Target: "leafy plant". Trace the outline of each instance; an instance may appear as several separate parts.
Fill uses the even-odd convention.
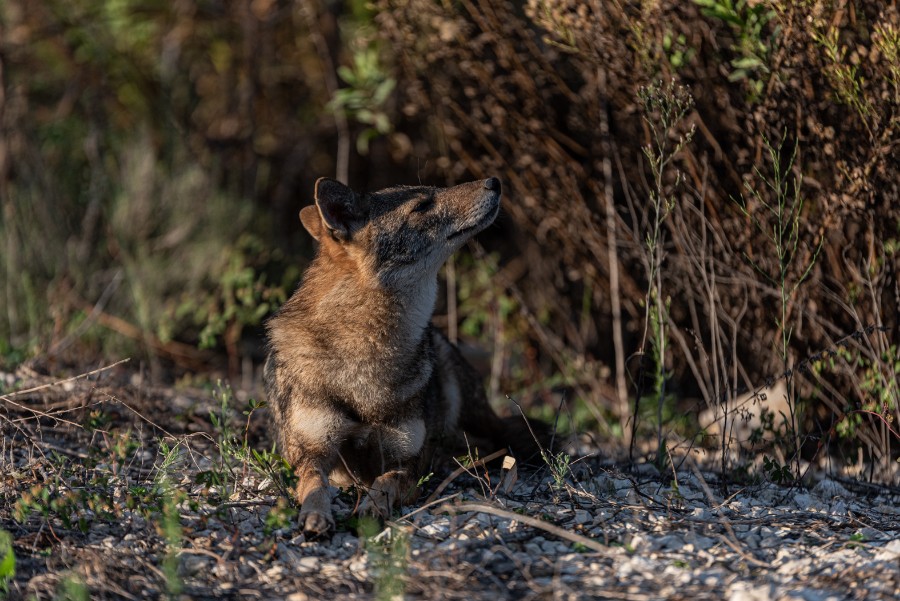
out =
[[[894,92],[894,104],[900,104],[900,27],[890,23],[877,23],[873,29],[874,34],[873,40],[877,48],[884,56],[884,58],[888,65],[888,76],[892,84]]]
[[[710,18],[717,19],[729,25],[737,38],[731,48],[738,56],[730,61],[732,70],[728,77],[730,81],[747,81],[751,91],[750,97],[754,100],[759,98],[763,90],[764,82],[760,76],[769,72],[768,63],[771,40],[774,34],[767,39],[764,35],[766,27],[776,14],[765,2],[754,2],[750,0],[693,0],[695,4],[701,7],[702,14]]]
[[[688,64],[694,57],[696,53],[695,49],[687,45],[687,38],[685,34],[681,33],[676,34],[670,30],[663,34],[662,45],[669,62],[676,70]]]
[[[218,412],[211,411],[209,415],[210,421],[216,432],[216,447],[219,457],[211,469],[201,471],[196,474],[195,481],[206,486],[219,488],[219,499],[227,499],[236,486],[239,475],[238,470],[243,473],[248,469],[252,469],[271,480],[283,495],[290,496],[290,490],[296,482],[296,477],[289,463],[273,449],[259,451],[250,447],[249,432],[253,413],[265,407],[265,403],[251,398],[242,412],[246,417],[240,437],[236,434],[232,420],[232,405],[234,401],[233,393],[230,386],[219,381],[213,394],[218,403]]]
[[[872,103],[862,89],[862,82],[858,67],[853,64],[849,64],[847,60],[847,46],[840,44],[840,31],[835,27],[830,27],[824,30],[813,29],[813,37],[824,50],[830,64],[825,70],[825,74],[829,81],[839,101],[853,108],[858,114],[868,129],[870,127],[868,122],[873,113]]]
[[[200,348],[211,348],[224,341],[233,370],[237,369],[237,345],[244,327],[259,325],[263,318],[286,300],[285,287],[281,284],[269,283],[264,269],[274,258],[258,236],[243,232],[232,246],[226,248],[212,270],[217,274],[215,285],[208,290],[201,292],[194,290],[183,291],[179,298],[168,305],[166,319],[161,320],[160,338],[165,342],[173,337],[172,329],[188,320],[201,329],[198,335]],[[296,274],[291,271],[288,277],[292,277]]]
[[[267,536],[272,534],[276,530],[288,528],[292,524],[298,513],[297,509],[293,504],[288,496],[283,495],[278,497],[275,506],[270,509],[266,516],[264,524],[264,532]]]
[[[763,470],[770,480],[779,484],[787,484],[794,481],[794,476],[789,465],[783,465],[768,456],[763,456]]]
[[[859,374],[858,387],[862,397],[858,412],[854,411],[838,424],[838,432],[843,436],[852,436],[861,419],[861,412],[877,414],[885,418],[889,423],[893,421],[893,414],[900,406],[900,352],[897,345],[893,344],[886,348],[880,357],[872,359],[858,353],[852,353],[845,348],[838,348],[838,354]]]
[[[363,517],[359,519],[358,530],[368,557],[368,563],[374,580],[375,598],[380,601],[392,601],[398,598],[402,598],[406,590],[405,576],[408,570],[409,558],[409,538],[406,532],[399,528],[393,527],[380,531],[377,520]]]
[[[9,583],[14,578],[15,574],[16,560],[12,544],[12,535],[7,531],[0,529],[0,592],[7,593]]]
[[[377,136],[389,133],[392,129],[391,121],[385,107],[391,93],[396,86],[396,80],[388,75],[382,66],[378,50],[373,44],[353,52],[351,66],[340,66],[337,70],[339,77],[348,87],[337,90],[328,105],[330,110],[343,112],[347,117],[369,126],[361,132],[357,138],[357,149],[360,154],[367,155],[370,141]]]
[[[547,452],[542,449],[541,452],[542,459],[549,468],[554,481],[551,487],[558,492],[564,489],[566,485],[566,479],[571,475],[571,465],[570,467],[571,457],[567,453],[561,452],[554,454]]]
[[[180,519],[179,503],[185,497],[185,493],[172,487],[168,486],[164,497],[160,528],[166,544],[166,549],[162,564],[162,571],[165,577],[167,593],[170,599],[177,599],[183,588],[183,583],[178,573],[179,556],[178,552],[181,546],[183,534]]]
[[[542,37],[542,41],[565,52],[574,53],[578,52],[575,35],[566,14],[551,2],[544,0],[533,0],[528,4],[531,10],[530,19],[551,33]]]
[[[89,601],[90,597],[90,592],[82,577],[74,572],[68,572],[60,582],[55,599],[62,601]]]

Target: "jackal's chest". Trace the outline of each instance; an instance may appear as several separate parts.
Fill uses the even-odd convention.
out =
[[[424,342],[408,349],[371,352],[363,348],[357,348],[355,355],[348,350],[335,358],[329,371],[329,388],[365,423],[383,423],[390,422],[407,414],[421,414],[434,370],[433,351]]]

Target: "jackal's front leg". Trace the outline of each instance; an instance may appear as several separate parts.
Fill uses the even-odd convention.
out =
[[[323,468],[315,466],[313,462],[302,462],[295,471],[299,479],[295,492],[295,497],[301,508],[298,519],[302,532],[312,537],[324,536],[334,529],[335,524],[331,509],[331,500],[328,488],[328,481]]]
[[[301,507],[298,521],[303,532],[312,536],[324,536],[334,529],[335,523],[332,513],[328,477],[339,460],[340,446],[347,434],[347,419],[338,412],[329,409],[299,406],[294,408],[284,422],[281,437],[284,457],[294,468],[298,481],[295,491],[295,498]]]

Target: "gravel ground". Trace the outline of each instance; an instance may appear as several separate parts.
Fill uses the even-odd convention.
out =
[[[89,378],[63,384],[36,376],[0,375],[7,389],[53,384],[33,393],[0,395],[0,528],[12,536],[17,572],[8,584],[8,598],[182,599],[323,599],[327,598],[556,599],[898,599],[900,588],[900,490],[822,476],[809,489],[768,484],[740,485],[684,462],[680,471],[660,474],[649,464],[627,472],[597,456],[582,457],[554,477],[549,468],[519,468],[517,481],[504,480],[500,465],[476,466],[453,478],[442,472],[423,485],[431,496],[384,524],[354,524],[351,514],[357,498],[351,491],[333,491],[338,531],[330,540],[309,541],[296,529],[295,510],[280,491],[278,472],[256,469],[241,451],[240,440],[265,441],[263,414],[228,409],[235,431],[222,430],[222,421],[208,416],[222,407],[210,391],[146,390],[123,375],[102,382]]]

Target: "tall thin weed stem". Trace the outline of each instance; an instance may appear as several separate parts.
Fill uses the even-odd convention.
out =
[[[793,465],[793,476],[800,477],[800,446],[796,391],[789,350],[794,326],[789,325],[793,297],[802,283],[808,279],[823,243],[822,237],[810,244],[806,242],[800,228],[804,199],[801,193],[801,177],[795,167],[799,145],[795,143],[787,159],[782,152],[787,138],[786,132],[778,144],[774,146],[768,139],[764,140],[772,167],[772,177],[767,177],[758,168],[754,171],[764,185],[758,188],[746,182],[746,190],[753,202],[742,199],[739,203],[741,209],[774,250],[774,268],[747,256],[749,263],[778,292],[779,312],[774,320],[780,333],[780,343],[777,349],[786,375],[787,404],[789,409],[788,426],[791,441],[787,456]]]
[[[663,413],[666,396],[666,370],[668,315],[668,301],[664,298],[662,269],[665,257],[664,240],[664,223],[675,202],[674,191],[682,182],[682,174],[676,169],[674,173],[674,183],[668,184],[672,162],[693,137],[694,127],[683,133],[676,131],[693,106],[693,100],[688,89],[671,81],[666,85],[656,83],[640,89],[638,96],[644,108],[643,118],[649,129],[650,143],[642,149],[652,176],[651,188],[648,192],[649,208],[644,243],[646,251],[644,257],[648,286],[645,304],[644,332],[640,351],[642,373],[649,343],[653,364],[653,392],[657,402],[657,437],[658,461],[662,461],[663,439],[662,431]],[[641,398],[643,394],[643,373],[639,375],[630,448],[632,454]]]

